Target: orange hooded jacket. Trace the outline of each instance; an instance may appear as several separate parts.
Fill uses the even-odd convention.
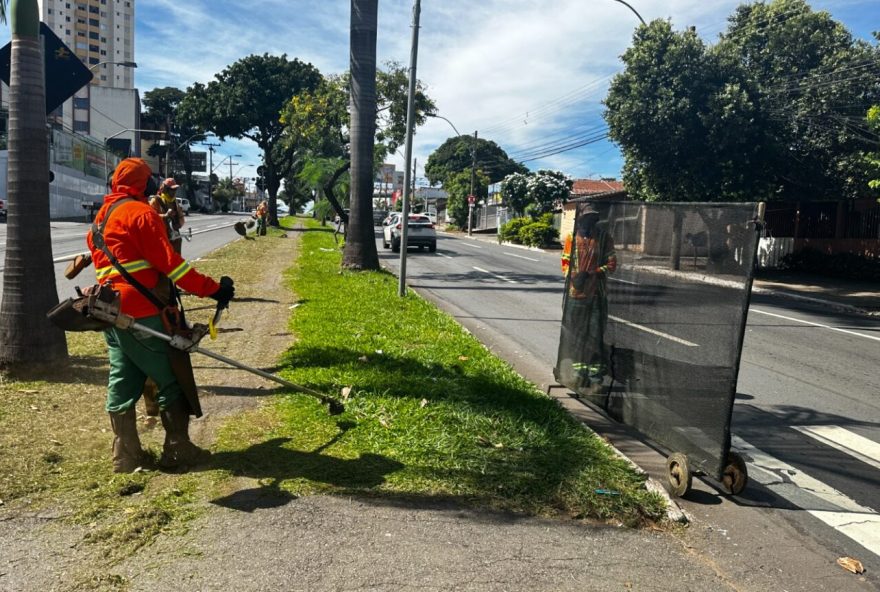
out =
[[[152,170],[142,159],[130,158],[122,161],[114,173],[111,183],[111,193],[104,197],[104,201],[95,218],[95,224],[100,225],[112,205],[126,198],[134,199],[120,205],[114,210],[103,231],[106,247],[119,261],[132,277],[148,289],[154,289],[162,273],[186,291],[201,297],[209,296],[219,289],[219,284],[212,279],[195,271],[173,248],[168,239],[165,225],[162,219],[148,204],[144,193]],[[157,307],[122,277],[104,253],[95,246],[91,231],[87,234],[87,244],[92,256],[98,282],[110,285],[120,293],[121,311],[138,319],[159,314]]]

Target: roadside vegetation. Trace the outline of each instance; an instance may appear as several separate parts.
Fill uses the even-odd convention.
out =
[[[412,292],[403,299],[396,297],[397,279],[384,272],[340,272],[340,252],[330,230],[310,220],[300,242],[298,263],[283,276],[298,299],[294,305],[252,297],[250,303],[234,304],[227,325],[240,324],[245,331],[228,333],[226,349],[213,344],[209,347],[236,358],[253,352],[234,339],[271,340],[273,335],[247,335],[251,307],[281,307],[279,322],[289,316],[295,343],[272,368],[282,350],[268,351],[260,364],[295,382],[344,399],[347,412],[332,418],[315,399],[269,387],[260,378],[254,388],[244,388],[240,374],[209,368],[212,377],[229,396],[204,400],[212,428],[201,433],[200,444],[209,444],[215,455],[209,467],[183,475],[147,471],[128,475],[110,473],[111,432],[103,407],[107,370],[102,334],[69,334],[70,367],[34,381],[0,378],[0,511],[7,516],[42,515],[81,532],[90,552],[110,564],[151,543],[158,534],[184,532],[189,521],[207,510],[209,502],[239,509],[255,500],[285,500],[294,495],[337,494],[389,497],[399,501],[447,501],[538,515],[588,518],[637,527],[663,517],[663,499],[644,490],[643,480],[599,439],[492,354],[448,316]],[[260,295],[263,267],[252,264],[274,252],[288,252],[294,241],[272,228],[268,237],[234,242],[198,264],[201,270],[235,276],[240,295]],[[140,430],[145,445],[157,452],[161,444],[162,429]],[[193,315],[208,314],[192,305]]]

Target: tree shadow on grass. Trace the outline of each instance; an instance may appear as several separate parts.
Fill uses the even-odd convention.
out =
[[[251,512],[258,508],[275,507],[286,504],[296,497],[280,488],[281,483],[286,480],[303,479],[341,489],[368,491],[382,485],[388,475],[404,468],[403,464],[378,454],[365,453],[353,459],[343,459],[323,454],[325,450],[338,441],[347,431],[355,426],[355,422],[341,421],[337,423],[340,432],[316,449],[308,451],[300,450],[291,447],[292,438],[280,437],[256,444],[244,450],[218,452],[212,456],[210,468],[227,470],[234,475],[262,479],[271,479],[270,483],[258,488],[243,490],[213,501],[212,503],[237,510]]]
[[[358,378],[356,390],[372,391],[395,397],[425,399],[432,401],[450,400],[465,401],[472,407],[491,414],[506,410],[518,417],[525,415],[545,416],[549,409],[558,409],[556,403],[545,397],[525,395],[523,384],[513,384],[509,381],[500,382],[482,370],[482,365],[468,359],[460,360],[451,363],[425,362],[409,356],[377,355],[370,352],[340,347],[309,347],[295,346],[283,359],[280,368],[294,368],[301,369],[314,368],[343,367],[348,364],[357,364],[371,371]],[[322,392],[333,392],[337,385],[313,383],[306,385]],[[364,363],[357,361],[366,355],[369,361]]]
[[[106,385],[108,380],[108,362],[106,356],[70,356],[66,363],[55,365],[33,365],[26,367],[11,369],[7,372],[8,376],[14,380],[27,381],[36,381],[59,384]]]

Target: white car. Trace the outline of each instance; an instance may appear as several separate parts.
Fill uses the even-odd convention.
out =
[[[423,214],[410,214],[408,221],[407,247],[417,246],[421,250],[426,246],[430,252],[436,252],[436,229],[429,217]],[[383,223],[383,247],[399,253],[401,247],[401,240],[402,226],[400,213],[392,213]]]
[[[284,203],[280,201],[276,201],[276,211],[278,215],[289,215],[290,211],[289,206]]]
[[[190,201],[186,198],[176,198],[176,200],[183,213],[188,215],[190,210]]]

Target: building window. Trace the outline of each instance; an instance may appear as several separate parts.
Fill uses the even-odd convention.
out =
[[[100,55],[102,56],[106,56],[107,54],[106,50],[100,50]]]
[[[97,45],[89,45],[89,51],[94,52],[98,52],[100,51],[100,47]]]
[[[90,32],[89,34],[89,38],[94,40],[98,40],[99,38],[99,36],[98,32]]]
[[[105,75],[101,75],[100,79],[102,80],[100,81],[107,81],[107,76]]]
[[[89,125],[88,121],[82,121],[74,120],[73,127],[75,132],[80,132],[89,133]]]
[[[86,36],[85,32],[79,31],[77,33],[78,38],[79,37],[84,37]]]
[[[94,27],[98,27],[100,24],[98,19],[89,18],[89,25]]]
[[[77,41],[75,46],[77,50],[86,50],[88,45],[84,42]]]
[[[100,62],[99,58],[95,57],[89,57],[89,63],[93,65],[97,64]]]
[[[89,109],[89,98],[85,97],[86,98],[73,97],[73,105],[75,109]]]
[[[99,14],[100,12],[100,10],[98,6],[89,6],[89,12],[95,14]]]

